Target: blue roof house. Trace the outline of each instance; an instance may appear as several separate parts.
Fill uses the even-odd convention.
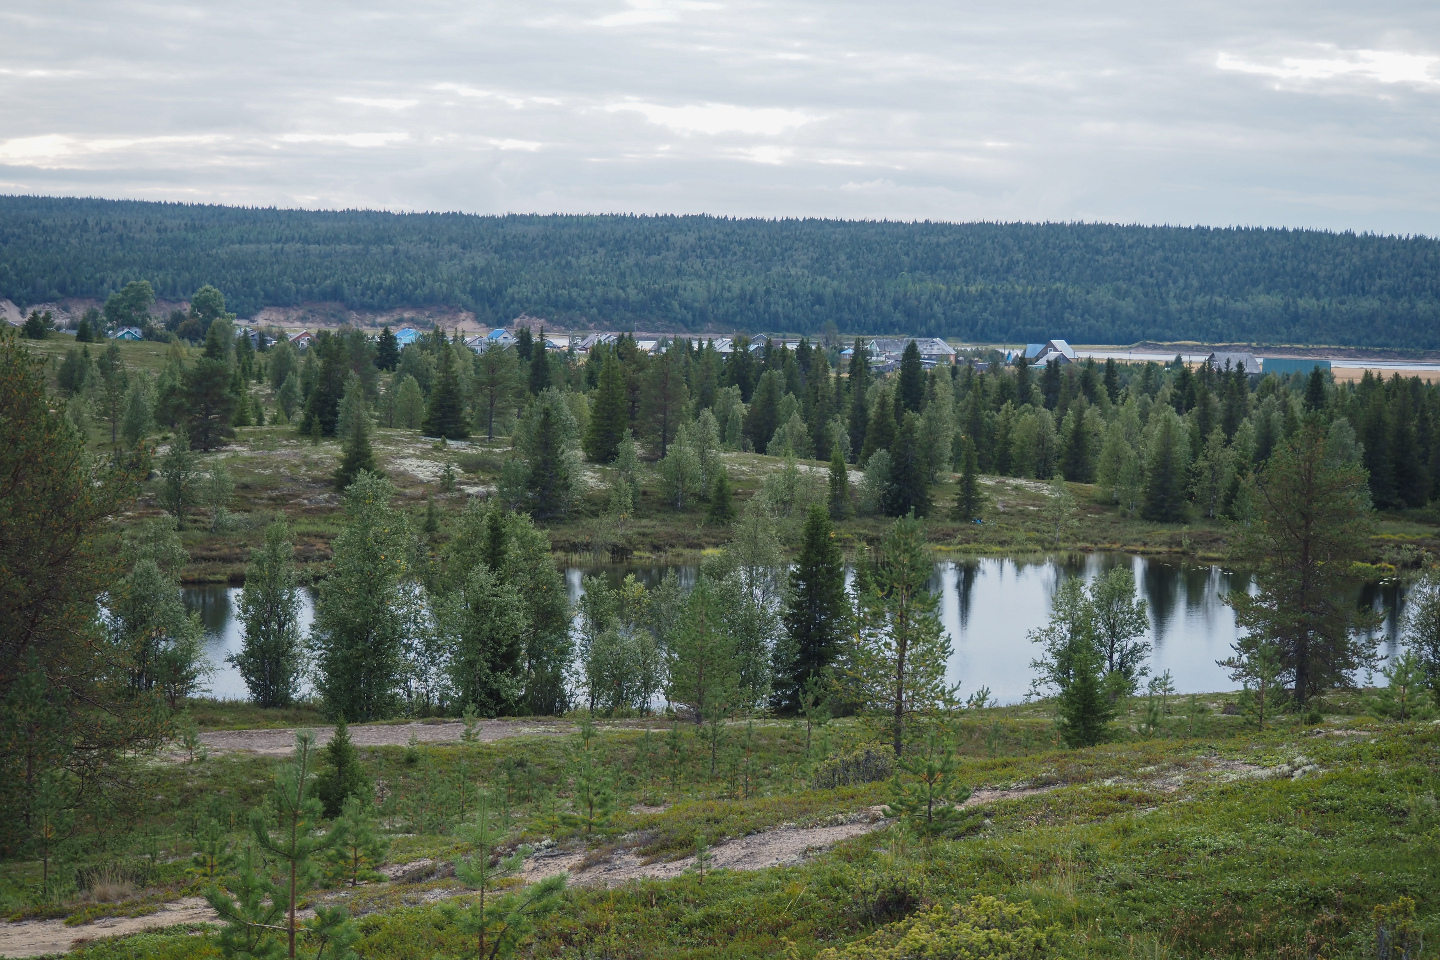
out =
[[[420,335],[418,331],[412,327],[407,326],[396,331],[394,335],[399,346],[403,347],[412,344],[418,339]]]

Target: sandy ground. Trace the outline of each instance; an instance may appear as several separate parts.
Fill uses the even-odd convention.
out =
[[[462,721],[438,723],[380,724],[350,726],[349,735],[356,746],[405,746],[413,734],[419,743],[461,741],[465,728]],[[287,755],[295,745],[295,729],[214,731],[201,734],[201,741],[213,752],[246,751],[270,755]],[[486,742],[524,735],[551,735],[573,732],[569,725],[500,720],[479,721],[477,732],[478,740]],[[314,727],[317,746],[325,744],[333,733],[334,727]]]
[[[62,920],[25,921],[5,924],[0,929],[0,957],[26,957],[67,952],[85,941],[133,934],[147,930],[191,923],[213,922],[217,917],[202,898],[186,898],[175,902],[163,904],[158,913],[134,918],[107,918],[76,926],[65,926]]]

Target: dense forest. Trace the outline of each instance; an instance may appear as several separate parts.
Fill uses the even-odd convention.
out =
[[[1440,348],[1440,242],[1422,237],[1388,237],[1302,230],[1151,227],[1098,224],[899,223],[816,220],[744,220],[699,216],[492,216],[303,211],[87,199],[0,197],[0,295],[23,305],[65,297],[106,297],[134,279],[147,279],[163,299],[182,299],[205,283],[215,284],[242,317],[265,307],[331,300],[352,309],[452,307],[473,310],[483,322],[503,323],[525,311],[570,327],[817,333],[832,323],[844,333],[933,335],[989,342],[1020,342],[1059,336],[1081,343],[1126,343],[1146,339]]]

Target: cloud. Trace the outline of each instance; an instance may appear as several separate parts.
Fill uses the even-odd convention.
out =
[[[410,138],[407,132],[376,132],[369,133],[335,134],[303,133],[284,134],[277,138],[280,142],[292,144],[318,143],[327,144],[339,144],[359,148],[378,147],[401,142]]]
[[[656,23],[671,23],[679,20],[682,12],[722,9],[719,3],[698,2],[698,0],[627,0],[628,9],[606,15],[590,22],[596,25],[606,27],[632,26]]]
[[[408,99],[368,98],[343,96],[338,98],[339,102],[351,103],[362,106],[385,110],[396,111],[407,109],[418,104],[418,100]]]
[[[1338,78],[1354,78],[1388,84],[1404,83],[1425,86],[1440,86],[1440,57],[1397,52],[1362,49],[1351,51],[1336,51],[1334,56],[1316,58],[1284,57],[1277,63],[1255,63],[1221,52],[1215,61],[1218,69],[1292,80],[1328,80]]]
[[[544,145],[539,142],[514,139],[491,139],[486,142],[498,149],[505,151],[522,151],[533,152],[539,150]]]
[[[58,134],[48,134],[0,141],[0,164],[46,168],[61,168],[75,165],[75,161],[104,154],[149,147],[211,144],[223,138],[214,135],[168,136],[130,138],[89,138]]]
[[[776,108],[753,108],[717,103],[707,103],[677,107],[670,107],[639,101],[628,101],[609,104],[605,109],[609,112],[638,112],[651,122],[685,134],[706,134],[739,133],[757,135],[777,135],[819,119],[800,110]]]

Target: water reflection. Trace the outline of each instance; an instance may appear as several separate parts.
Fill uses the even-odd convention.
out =
[[[949,671],[950,683],[960,683],[963,697],[986,685],[1001,702],[1017,702],[1028,692],[1032,673],[1029,664],[1037,653],[1026,635],[1047,623],[1055,593],[1064,580],[1076,576],[1087,582],[1120,565],[1130,568],[1149,611],[1153,675],[1169,670],[1180,693],[1231,689],[1234,685],[1214,661],[1227,657],[1237,634],[1233,613],[1222,599],[1228,591],[1254,589],[1249,575],[1218,566],[1114,553],[1026,558],[992,558],[936,563],[930,586],[941,593],[940,613],[955,648]],[[247,692],[237,673],[223,659],[240,648],[242,634],[236,615],[239,587],[194,586],[183,589],[188,608],[199,613],[207,631],[206,651],[215,669],[210,685],[213,696],[244,699]],[[617,584],[630,573],[647,586],[654,586],[673,569],[686,589],[694,584],[698,565],[609,565],[566,569],[565,579],[572,604],[580,598],[582,577],[593,573]],[[1382,625],[1375,633],[1382,655],[1394,654],[1404,605],[1404,585],[1393,579],[1367,585],[1356,595],[1356,602],[1383,615]],[[309,590],[303,592],[301,617],[305,631],[313,618],[313,601]]]

